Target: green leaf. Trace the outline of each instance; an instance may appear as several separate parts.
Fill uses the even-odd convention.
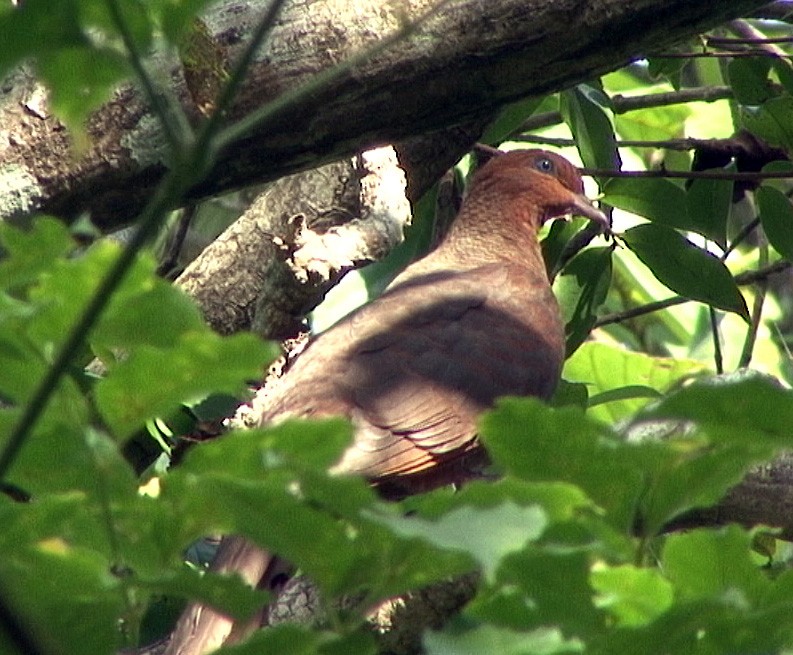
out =
[[[130,72],[125,60],[121,56],[111,52],[98,53],[94,48],[83,47],[61,48],[48,55],[43,53],[38,56],[38,71],[51,92],[49,97],[53,112],[72,129],[73,133],[84,129],[84,122],[90,113],[104,102],[109,99],[114,89]]]
[[[618,625],[629,626],[645,625],[664,613],[674,602],[674,592],[672,584],[656,569],[642,569],[629,565],[609,567],[604,564],[594,568],[591,574],[590,581],[597,594],[594,602],[597,606],[610,612],[615,618]]]
[[[706,599],[718,599],[722,602],[744,608],[747,604],[761,599],[768,589],[769,581],[751,557],[751,536],[738,526],[729,526],[720,530],[709,530],[701,529],[668,537],[663,550],[662,565],[665,572],[674,584],[679,597],[689,600]]]
[[[737,57],[730,60],[727,66],[727,72],[730,85],[737,101],[744,105],[760,105],[774,95],[768,77],[771,67],[770,58],[764,57]]]
[[[793,207],[790,200],[785,194],[770,186],[762,186],[755,192],[761,221],[768,240],[777,251],[788,260],[793,261]]]
[[[585,543],[566,543],[565,538],[555,538],[561,530],[556,530],[557,534],[548,535],[543,541],[551,540],[550,544],[541,543],[536,546],[508,556],[498,573],[499,585],[491,601],[470,607],[471,614],[489,618],[493,623],[523,628],[553,625],[562,629],[565,634],[587,635],[594,634],[603,629],[602,614],[597,611],[592,602],[592,588],[589,581],[592,555],[588,550],[604,545],[599,539],[589,532],[579,531],[578,537]],[[517,607],[508,608],[508,602],[516,589],[522,590],[524,609]],[[507,611],[514,616],[499,616],[494,613],[499,609]],[[565,594],[559,594],[558,589],[565,589]]]
[[[748,308],[729,271],[723,263],[710,253],[696,246],[676,231],[656,224],[643,224],[627,230],[622,236],[626,244],[653,273],[657,279],[673,291],[685,297],[702,302],[717,308],[736,313],[748,320]]]
[[[523,507],[508,501],[485,510],[468,507],[458,508],[433,521],[429,521],[415,518],[411,521],[382,519],[395,533],[405,537],[423,539],[434,545],[447,550],[459,550],[468,554],[480,565],[488,579],[493,580],[502,561],[507,555],[525,548],[528,543],[535,540],[542,534],[547,522],[543,511],[537,506]]]
[[[574,653],[583,651],[579,640],[567,640],[561,631],[555,628],[541,628],[528,632],[514,631],[486,624],[477,626],[463,626],[448,628],[442,632],[427,632],[424,637],[426,655],[481,655],[485,653],[497,653],[501,655],[553,655],[557,653]]]
[[[356,631],[343,633],[327,631],[311,626],[305,626],[289,623],[269,626],[265,629],[257,630],[248,638],[243,643],[220,649],[218,655],[230,654],[239,655],[346,655],[350,654],[361,655],[373,655],[377,652],[371,632],[360,629]]]
[[[580,84],[575,87],[560,94],[560,111],[575,140],[585,166],[593,168],[620,169],[621,163],[616,144],[616,139],[611,121],[604,108],[610,108],[610,100],[601,90],[589,84]]]
[[[774,452],[763,449],[769,448],[793,447],[790,427],[793,423],[793,391],[783,388],[775,379],[747,369],[734,374],[701,379],[667,396],[638,415],[639,420],[656,419],[681,419],[715,427],[712,438],[726,441],[730,440],[751,445],[770,455]]]
[[[53,261],[66,255],[75,246],[67,228],[62,221],[42,216],[33,221],[30,229],[24,230],[5,223],[0,223],[0,244],[4,254],[0,262],[0,289],[10,289],[29,284],[52,266]]]
[[[222,439],[216,440],[189,451],[179,471],[196,475],[235,474],[241,478],[258,479],[270,469],[277,469],[285,466],[324,471],[339,461],[344,451],[351,444],[352,432],[349,422],[338,418],[312,421],[290,420],[262,429],[230,433]]]
[[[689,229],[689,220],[686,209],[686,193],[682,188],[663,178],[613,178],[605,185],[603,202],[615,207],[647,218],[656,223],[683,229]]]
[[[187,30],[188,37],[191,23],[202,11],[206,6],[210,4],[210,0],[182,0],[178,4],[168,0],[158,0],[152,3],[152,9],[165,34],[172,44],[177,43],[184,35]]]
[[[611,262],[612,249],[608,247],[584,249],[565,266],[561,275],[557,277],[554,286],[566,323],[566,348],[568,356],[576,350],[588,337],[597,319],[597,311],[606,299],[611,280],[612,269]]]
[[[169,572],[165,575],[153,578],[143,578],[137,581],[141,589],[170,596],[193,599],[210,605],[228,615],[242,619],[249,619],[271,599],[270,595],[261,590],[252,589],[237,576],[232,577],[210,573],[199,575],[183,567],[176,573]]]
[[[787,93],[793,95],[793,65],[789,59],[779,58],[773,58],[771,64],[773,69],[776,73],[779,80]]]
[[[686,208],[690,223],[690,229],[714,241],[724,249],[726,242],[726,228],[732,200],[734,182],[730,180],[706,179],[693,179],[686,193]]]
[[[542,101],[543,98],[531,97],[516,102],[503,107],[495,120],[488,126],[480,139],[480,142],[496,146],[513,134],[536,110]]]
[[[131,468],[106,436],[94,431],[76,429],[69,426],[65,415],[63,423],[39,427],[21,450],[11,476],[15,483],[35,494],[80,490],[96,501],[110,497],[112,489],[119,494],[132,493],[137,487]]]
[[[189,332],[181,335],[172,348],[166,350],[148,346],[140,346],[114,367],[112,373],[98,383],[95,389],[97,408],[117,436],[123,438],[144,426],[146,421],[160,415],[168,414],[179,404],[196,400],[213,392],[240,393],[244,390],[246,381],[257,378],[271,357],[272,350],[251,334],[239,334],[225,339],[207,331],[203,333]]]
[[[10,9],[6,8],[0,14],[0,42],[3,46],[0,50],[0,77],[4,77],[9,69],[24,59],[42,52],[50,52],[65,48],[85,45],[87,40],[79,21],[79,0],[62,0],[58,2],[52,2],[48,0],[30,0]]]
[[[602,343],[591,342],[585,344],[566,361],[563,375],[567,381],[586,384],[591,398],[588,415],[613,424],[632,415],[646,404],[652,393],[664,393],[681,380],[706,371],[705,367],[699,362],[678,358],[655,357],[642,353],[632,352],[620,347]],[[650,391],[639,394],[631,393],[621,397],[622,389],[642,389]]]
[[[85,523],[86,502],[60,502],[60,511],[54,515],[54,503],[38,497],[35,504],[42,503],[43,507],[21,508],[16,517],[9,516],[10,512],[3,511],[5,556],[0,563],[0,576],[3,581],[4,602],[13,609],[15,617],[24,618],[25,624],[33,629],[33,634],[48,647],[48,651],[71,655],[116,652],[121,645],[118,620],[125,608],[121,581],[112,571],[112,562],[103,554],[75,543],[70,531],[80,540],[83,529],[97,541],[103,530],[96,524]],[[29,533],[22,536],[24,530],[33,528],[38,534],[38,539]]]
[[[793,125],[790,120],[790,116],[793,115],[793,96],[787,94],[766,101],[760,108],[743,107],[741,115],[744,126],[754,134],[772,145],[781,147],[788,152],[793,151]]]
[[[680,86],[680,78],[681,72],[686,63],[686,59],[675,57],[667,57],[655,56],[648,58],[648,74],[653,78],[665,77],[677,90]]]
[[[144,345],[160,348],[167,348],[176,345],[181,335],[204,328],[203,318],[194,300],[169,283],[152,277],[148,280],[141,280],[139,285],[128,284],[115,295],[91,337],[92,346],[99,348],[123,348],[127,350]]]
[[[533,482],[562,481],[577,485],[599,505],[608,510],[610,523],[626,530],[632,525],[636,502],[645,475],[628,457],[616,455],[622,448],[618,439],[603,425],[590,419],[576,408],[550,409],[537,400],[506,398],[499,401],[495,410],[485,414],[480,421],[480,435],[493,461],[504,470],[520,479]],[[595,468],[591,462],[599,463]]]

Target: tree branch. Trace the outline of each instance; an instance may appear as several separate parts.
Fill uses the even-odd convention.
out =
[[[265,133],[254,133],[223,153],[205,180],[191,189],[189,199],[201,198],[347,156],[378,143],[392,142],[489,116],[505,103],[558,89],[618,67],[630,60],[762,6],[762,0],[690,3],[683,0],[535,0],[528,8],[524,0],[500,0],[484,4],[476,0],[459,0],[446,6],[413,37],[355,69],[323,92],[314,95]],[[95,222],[106,230],[125,223],[137,215],[165,170],[162,131],[139,92],[126,86],[89,119],[87,130],[92,146],[78,158],[71,150],[69,137],[55,118],[30,99],[41,92],[30,78],[19,74],[14,85],[5,85],[0,110],[0,167],[4,180],[0,214],[7,219],[44,211],[71,218],[89,210]],[[399,27],[401,19],[421,15],[432,3],[428,0],[412,0],[404,17],[399,7],[386,2],[316,1],[292,0],[261,49],[227,117],[234,121],[250,114],[271,99],[367,47]],[[265,4],[262,0],[228,0],[205,17],[216,41],[233,61],[245,45]],[[192,99],[178,62],[170,62],[170,78],[185,115],[197,125],[203,114]]]

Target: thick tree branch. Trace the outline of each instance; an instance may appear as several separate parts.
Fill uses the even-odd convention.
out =
[[[687,2],[681,0],[513,0],[459,0],[447,5],[415,35],[311,98],[266,134],[253,134],[223,154],[206,180],[192,189],[191,198],[199,198],[344,157],[375,144],[392,142],[487,116],[506,103],[534,94],[549,92],[618,67],[629,61],[763,5],[761,0]],[[20,73],[13,84],[5,83],[0,111],[0,215],[7,218],[42,210],[71,217],[89,209],[96,223],[107,228],[125,223],[136,215],[165,170],[162,130],[136,89],[124,88],[91,118],[87,129],[93,146],[80,157],[70,150],[69,136],[40,100],[42,90]],[[401,18],[419,16],[433,3],[429,0],[361,3],[352,0],[290,1],[267,43],[256,59],[229,115],[231,119],[246,116],[280,93],[372,44],[398,27]],[[233,61],[267,3],[257,0],[227,1],[213,10],[206,20],[218,43]],[[191,98],[182,70],[172,61],[173,87],[188,117],[198,122],[202,110]]]

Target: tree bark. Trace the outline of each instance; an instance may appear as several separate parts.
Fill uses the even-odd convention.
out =
[[[765,4],[762,0],[705,1],[693,3],[685,0],[458,0],[445,4],[419,31],[282,115],[274,129],[249,135],[221,154],[211,173],[189,193],[194,200],[348,156],[377,144],[390,143],[489,116],[505,104],[532,95],[550,92],[611,70]],[[42,89],[20,71],[0,89],[0,217],[17,219],[42,210],[71,219],[88,210],[98,226],[108,230],[129,222],[137,215],[166,169],[167,154],[159,125],[136,88],[124,87],[89,119],[88,133],[92,146],[79,155],[72,151],[68,134],[47,108]],[[228,118],[243,118],[276,96],[377,42],[396,28],[403,17],[414,19],[434,4],[429,0],[360,3],[354,0],[294,0],[288,4],[250,70]],[[267,4],[261,0],[227,0],[207,14],[207,24],[226,60],[234,61]],[[188,117],[198,123],[208,104],[202,88],[178,62],[169,62],[173,90]]]

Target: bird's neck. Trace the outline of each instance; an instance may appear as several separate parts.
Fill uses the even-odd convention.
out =
[[[481,195],[469,197],[460,213],[452,225],[441,247],[458,266],[473,267],[499,262],[519,265],[536,271],[547,280],[544,262],[537,234],[540,218],[537,214],[537,207],[525,196],[501,196],[489,194],[485,199]]]

